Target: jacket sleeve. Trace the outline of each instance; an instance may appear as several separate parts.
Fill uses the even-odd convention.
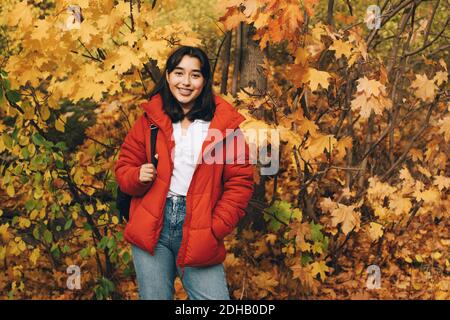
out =
[[[144,137],[142,124],[143,118],[138,118],[128,133],[120,149],[118,159],[115,166],[115,173],[116,179],[121,191],[132,196],[141,196],[145,194],[152,184],[152,182],[143,182],[139,181],[139,175],[140,167],[147,162],[145,147],[145,143],[142,137]]]
[[[253,173],[254,167],[249,160],[249,148],[247,142],[245,142],[245,148],[240,148],[243,150],[238,150],[236,140],[236,135],[233,140],[232,147],[234,146],[234,161],[230,163],[225,162],[222,176],[223,184],[223,192],[221,197],[217,202],[213,210],[212,217],[212,230],[216,238],[220,240],[232,232],[240,220],[245,214],[245,210],[253,194],[254,188],[254,182]],[[238,133],[245,140],[241,131],[238,129]],[[230,145],[225,147],[229,149]]]

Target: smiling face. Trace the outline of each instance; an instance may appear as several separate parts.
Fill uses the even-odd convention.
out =
[[[177,66],[170,73],[166,72],[166,78],[170,89],[173,95],[183,107],[185,114],[193,105],[195,100],[201,93],[205,83],[205,79],[201,72],[201,64],[199,59],[185,55]]]

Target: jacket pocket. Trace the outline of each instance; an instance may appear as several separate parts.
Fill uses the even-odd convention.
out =
[[[216,241],[217,242],[219,242],[223,239],[219,239],[215,234],[212,227],[210,227],[210,231],[213,237]]]

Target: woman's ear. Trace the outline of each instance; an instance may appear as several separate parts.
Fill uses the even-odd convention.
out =
[[[165,73],[166,79],[166,81],[169,82],[169,73],[167,69],[166,71],[166,75]]]

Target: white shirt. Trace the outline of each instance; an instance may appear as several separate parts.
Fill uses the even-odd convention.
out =
[[[187,132],[182,133],[181,122],[173,123],[173,134],[175,142],[174,167],[171,179],[169,190],[167,197],[171,197],[177,195],[181,195],[186,196],[198,160],[201,152],[202,145],[207,135],[210,123],[211,122],[197,119],[191,123],[187,129]]]

